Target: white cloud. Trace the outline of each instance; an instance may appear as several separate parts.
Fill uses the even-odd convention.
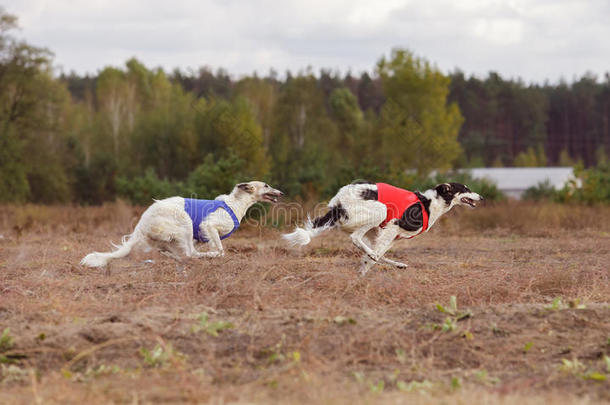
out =
[[[156,0],[8,0],[7,11],[18,15],[23,29],[19,34],[35,45],[46,46],[55,52],[57,64],[67,71],[94,72],[108,64],[120,65],[134,55],[149,66],[196,68],[203,65],[225,68],[233,74],[265,73],[271,68],[296,71],[308,67],[358,71],[373,69],[377,60],[396,46],[408,48],[446,71],[459,67],[465,72],[483,75],[492,69],[508,77],[521,77],[528,81],[556,80],[562,76],[570,79],[589,70],[602,75],[610,65],[610,26],[606,21],[610,11],[610,3],[604,0],[460,0],[390,0],[374,2],[367,0],[291,0],[287,1],[189,0],[160,1]]]

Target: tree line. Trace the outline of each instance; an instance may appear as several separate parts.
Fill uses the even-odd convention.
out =
[[[536,166],[580,164],[585,167],[605,163],[610,142],[610,75],[601,81],[589,74],[571,83],[528,85],[519,80],[505,80],[493,72],[486,78],[467,77],[460,71],[445,75],[429,62],[404,49],[396,49],[378,61],[374,73],[342,74],[325,70],[315,73],[310,69],[281,76],[272,71],[262,77],[255,74],[237,79],[224,70],[172,71],[147,67],[134,58],[121,67],[105,67],[94,75],[54,74],[51,52],[13,37],[17,18],[0,11],[0,202],[72,202],[96,204],[122,196],[141,203],[172,194],[196,195],[205,199],[227,191],[235,182],[253,178],[267,180],[292,196],[303,199],[330,195],[336,188],[357,178],[389,181],[406,187],[421,183],[433,169],[443,171],[459,167],[502,165]]]

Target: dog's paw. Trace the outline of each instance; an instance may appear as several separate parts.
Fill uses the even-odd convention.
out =
[[[379,256],[377,254],[373,253],[367,253],[367,256],[374,262],[378,262],[379,258]]]
[[[224,251],[210,251],[212,252],[207,252],[203,253],[204,256],[209,258],[213,258],[222,257],[225,255]]]
[[[408,266],[408,264],[399,262],[394,265],[399,269],[406,269]]]

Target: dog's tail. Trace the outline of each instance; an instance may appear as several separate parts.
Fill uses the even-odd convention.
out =
[[[347,214],[341,205],[338,204],[334,206],[323,216],[316,218],[312,221],[309,217],[303,228],[296,227],[295,231],[291,233],[282,235],[283,238],[293,245],[306,245],[310,243],[311,239],[323,232],[334,227],[341,218],[346,218]]]
[[[115,251],[106,253],[98,252],[94,252],[87,255],[81,260],[80,264],[89,267],[103,267],[107,265],[110,260],[125,257],[130,253],[132,249],[139,241],[140,232],[136,229],[132,234],[123,237],[121,245],[113,245],[116,249]]]

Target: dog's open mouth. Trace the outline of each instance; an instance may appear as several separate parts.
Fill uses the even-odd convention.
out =
[[[263,194],[263,200],[275,203],[277,203],[280,196],[279,194],[271,193],[267,193]]]
[[[460,200],[461,202],[470,206],[474,208],[476,207],[476,203],[473,199],[466,197],[462,197]]]

